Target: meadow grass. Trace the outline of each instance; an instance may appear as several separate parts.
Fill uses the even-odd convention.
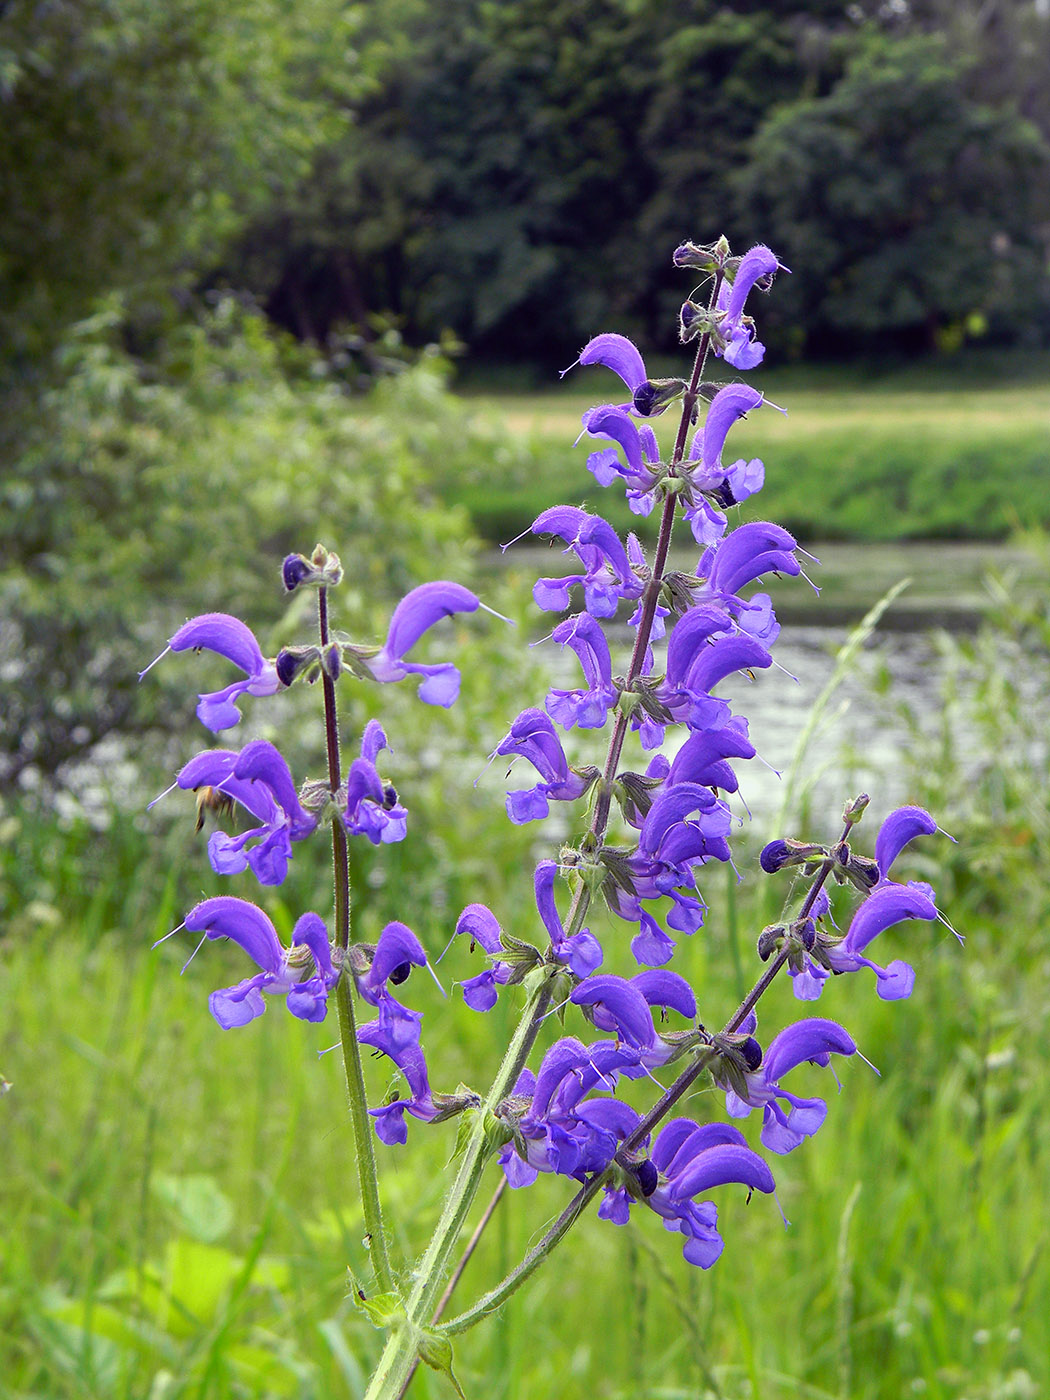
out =
[[[21,870],[50,869],[51,880],[9,928],[2,950],[0,1067],[14,1085],[2,1102],[4,1145],[1,1393],[10,1397],[357,1396],[380,1343],[347,1300],[346,1267],[368,1278],[337,1056],[315,1056],[333,1041],[333,1028],[292,1022],[279,1003],[248,1029],[223,1034],[206,1013],[207,990],[243,974],[237,952],[208,945],[180,979],[186,936],[148,947],[177,924],[199,865],[179,833],[158,850],[133,826],[98,835],[14,816]],[[494,1318],[457,1342],[457,1372],[468,1394],[507,1397],[679,1396],[992,1397],[1039,1395],[1050,1382],[1048,1237],[1041,1198],[1050,1172],[1050,1090],[1038,1046],[1046,1024],[1045,887],[1031,864],[1044,839],[1021,824],[1000,861],[975,877],[973,847],[924,844],[906,874],[937,879],[942,905],[968,937],[964,951],[944,928],[912,925],[891,936],[919,973],[912,1000],[887,1006],[863,976],[833,982],[819,1010],[845,1022],[882,1078],[856,1059],[841,1066],[841,1095],[826,1072],[798,1073],[791,1087],[829,1098],[829,1119],[816,1140],[774,1164],[788,1231],[770,1200],[717,1191],[726,1254],[708,1274],[687,1266],[655,1217],[641,1210],[626,1230],[588,1218],[564,1248],[572,1257],[540,1274]],[[407,1149],[382,1149],[387,1203],[401,1260],[410,1263],[438,1209],[440,1166],[453,1152],[455,1128],[413,1125]],[[483,1087],[496,1029],[512,1015],[509,1001],[484,1019],[418,978],[410,998],[425,1009],[427,1053],[447,1088],[459,1078]],[[534,1190],[507,1196],[460,1290],[463,1304],[512,1264],[566,1200],[566,1183],[542,1180]],[[726,940],[726,877],[719,871],[708,885],[711,928],[683,945],[682,970],[701,990],[701,1016],[719,1022],[739,992]],[[757,925],[755,846],[740,858],[747,881],[733,901],[746,966]],[[802,1010],[780,986],[761,1011],[769,1027],[795,1018]],[[684,1110],[701,1118],[720,1113],[720,1094],[702,1088]],[[528,869],[502,871],[509,898],[525,903]],[[413,1395],[448,1395],[444,1379],[421,1372]],[[465,950],[444,979],[468,974]],[[372,1094],[386,1090],[388,1076],[372,1069]],[[432,955],[444,938],[428,929]]]

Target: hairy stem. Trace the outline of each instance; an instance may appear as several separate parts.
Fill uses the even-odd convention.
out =
[[[335,991],[346,1090],[354,1141],[357,1167],[368,1246],[377,1287],[382,1292],[393,1290],[394,1281],[382,1216],[370,1120],[347,960],[350,931],[350,888],[347,835],[337,815],[331,818],[336,947],[343,958],[341,973]],[[334,801],[341,785],[337,703],[334,682],[327,673],[322,674],[329,788]],[[327,591],[323,586],[318,592],[318,621],[322,649],[329,643]]]

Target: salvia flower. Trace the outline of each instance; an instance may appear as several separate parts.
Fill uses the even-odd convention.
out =
[[[827,1104],[820,1098],[800,1098],[782,1087],[780,1080],[790,1071],[805,1062],[827,1067],[832,1053],[847,1056],[856,1053],[856,1044],[844,1029],[832,1021],[813,1017],[794,1023],[780,1032],[769,1045],[758,1068],[745,1076],[746,1096],[731,1087],[726,1088],[726,1108],[731,1117],[746,1117],[754,1107],[763,1109],[762,1143],[767,1149],[782,1154],[789,1152],[818,1130],[827,1115]],[[782,1102],[789,1106],[785,1111]]]
[[[650,514],[655,503],[654,486],[654,469],[659,461],[659,448],[654,434],[648,425],[638,426],[621,406],[599,405],[587,411],[582,418],[583,427],[589,436],[614,442],[617,446],[597,450],[589,455],[586,465],[600,485],[607,486],[618,480],[624,484],[629,507],[633,513],[644,516]]]
[[[775,1183],[767,1164],[747,1146],[742,1133],[729,1125],[715,1123],[701,1126],[688,1119],[675,1119],[666,1124],[654,1141],[651,1158],[638,1173],[639,1191],[645,1204],[662,1218],[667,1230],[680,1232],[685,1238],[683,1253],[686,1261],[704,1269],[711,1267],[723,1252],[724,1243],[716,1228],[717,1210],[712,1201],[696,1202],[696,1197],[717,1186],[736,1183],[767,1194],[775,1191]],[[635,1197],[623,1188],[609,1187],[598,1216],[617,1224],[625,1224]]]
[[[378,1010],[379,1018],[376,1024],[384,1040],[383,1046],[375,1040],[368,1041],[389,1054],[386,1045],[405,1046],[419,1044],[422,1014],[402,1005],[389,990],[388,982],[397,985],[406,980],[413,966],[424,966],[427,962],[426,953],[416,936],[407,926],[398,921],[392,921],[385,926],[365,968],[360,970],[358,964],[360,955],[367,950],[355,945],[351,962],[358,991],[363,999]]]
[[[350,834],[365,835],[374,845],[398,842],[404,839],[407,829],[407,811],[398,801],[396,790],[382,782],[376,766],[378,754],[389,747],[385,732],[378,720],[372,720],[366,726],[362,736],[360,756],[352,761],[347,774],[344,822]]]
[[[499,954],[503,952],[502,930],[494,914],[484,905],[477,903],[464,907],[454,930],[455,935],[467,934],[472,943],[480,945],[493,961],[487,970],[461,983],[465,1003],[475,1011],[486,1012],[496,1004],[499,986],[507,984],[514,975],[512,963],[500,959]]]
[[[567,730],[577,724],[580,728],[600,728],[604,726],[610,708],[616,704],[620,691],[613,682],[609,646],[601,627],[588,613],[568,617],[553,630],[552,639],[560,646],[567,646],[577,655],[587,683],[586,688],[572,689],[551,688],[544,703],[548,714]]]
[[[181,769],[175,781],[184,791],[210,786],[242,806],[263,823],[234,837],[217,830],[208,840],[209,859],[216,873],[228,875],[250,868],[262,885],[279,885],[285,880],[293,842],[312,834],[318,821],[300,805],[290,771],[278,749],[263,739],[248,744],[239,754],[226,750],[209,750],[197,755]]]
[[[365,663],[372,678],[383,683],[399,681],[411,675],[422,676],[418,691],[419,698],[426,703],[449,708],[459,696],[460,673],[452,663],[424,664],[407,662],[403,659],[425,632],[442,618],[463,612],[473,612],[480,606],[477,597],[466,588],[454,582],[432,581],[411,590],[395,608],[383,646],[373,655],[354,649]]]
[[[532,788],[507,792],[506,809],[511,821],[518,825],[545,818],[549,812],[549,800],[574,801],[587,791],[600,774],[594,766],[578,770],[569,767],[560,739],[548,715],[542,710],[531,708],[522,712],[515,720],[509,732],[493,753],[502,756],[519,756],[531,763],[542,779]]]
[[[333,966],[327,931],[318,914],[305,913],[294,926],[291,948],[284,948],[269,917],[253,903],[230,896],[218,896],[199,903],[186,917],[185,927],[190,931],[204,933],[209,939],[228,938],[242,948],[262,971],[230,987],[218,989],[209,996],[209,1008],[222,1029],[242,1026],[265,1012],[263,993],[285,995],[288,1010],[298,1018],[313,1022],[323,1020],[327,1010],[327,995],[339,977]]]
[[[400,1043],[381,1019],[360,1027],[357,1036],[359,1042],[373,1047],[390,1058],[407,1081],[411,1093],[409,1099],[396,1098],[378,1108],[369,1110],[379,1139],[387,1145],[403,1145],[407,1140],[407,1126],[403,1118],[406,1112],[421,1121],[430,1122],[438,1116],[439,1108],[431,1091],[425,1058],[422,1050],[417,1043]]]
[[[601,964],[603,956],[601,946],[586,928],[571,937],[566,935],[557,907],[554,895],[554,885],[558,868],[554,861],[541,861],[536,868],[534,879],[535,898],[541,919],[548,934],[555,957],[566,964],[577,977],[585,978]]]
[[[172,635],[165,652],[209,650],[232,662],[244,672],[246,678],[218,691],[199,695],[196,713],[201,722],[214,733],[233,727],[241,721],[241,714],[235,702],[244,694],[266,697],[277,692],[281,685],[273,662],[265,659],[253,632],[237,618],[224,613],[208,613],[189,620]],[[140,675],[140,679],[161,658],[157,657]]]
[[[572,506],[557,506],[542,513],[530,527],[533,534],[554,534],[560,536],[578,556],[587,572],[556,578],[540,578],[534,587],[533,596],[538,606],[548,611],[564,611],[568,606],[571,586],[579,584],[583,587],[586,611],[594,618],[614,617],[621,599],[638,599],[645,587],[631,566],[626,549],[614,529],[602,518]]]
[[[778,270],[788,271],[765,245],[757,245],[744,255],[740,262],[733,283],[724,282],[718,300],[718,308],[724,312],[714,347],[715,353],[723,356],[726,362],[741,370],[754,369],[763,360],[765,347],[755,339],[752,319],[744,315],[744,307],[747,297],[756,284],[762,281],[766,286]]]

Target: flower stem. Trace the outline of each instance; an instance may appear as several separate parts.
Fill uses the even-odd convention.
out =
[[[347,960],[350,930],[350,887],[347,836],[338,816],[332,818],[333,867],[336,947],[343,955],[342,971],[335,989],[346,1090],[352,1127],[367,1242],[378,1291],[387,1292],[395,1287],[383,1222],[370,1121]],[[326,672],[322,674],[329,787],[334,800],[341,784],[337,705],[334,681]],[[326,588],[318,591],[318,622],[322,649],[329,643]]]

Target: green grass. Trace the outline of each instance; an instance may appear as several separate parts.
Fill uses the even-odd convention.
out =
[[[587,1218],[556,1261],[490,1321],[457,1342],[457,1371],[469,1395],[588,1397],[798,1396],[871,1400],[915,1394],[954,1400],[1043,1394],[1050,1381],[1050,1240],[1042,1201],[1050,1171],[1050,1083],[1046,1075],[1045,820],[1018,812],[996,847],[926,842],[906,873],[936,879],[943,906],[968,937],[965,951],[941,927],[912,926],[891,936],[919,971],[911,1001],[886,1006],[863,976],[835,981],[819,1009],[844,1021],[882,1077],[855,1060],[843,1065],[841,1095],[821,1071],[795,1075],[792,1088],[829,1097],[830,1115],[818,1138],[774,1165],[789,1231],[769,1199],[717,1191],[726,1254],[708,1274],[689,1268],[657,1219],[640,1209],[626,1231]],[[178,921],[197,860],[174,833],[159,853],[133,827],[95,838],[10,814],[7,832],[23,855],[5,874],[47,867],[57,874],[9,928],[2,950],[0,1067],[14,1085],[2,1102],[5,1168],[0,1193],[4,1266],[0,1302],[0,1393],[10,1397],[357,1396],[379,1343],[345,1298],[345,1267],[368,1276],[336,1055],[315,1058],[335,1032],[292,1021],[278,1002],[251,1028],[223,1034],[205,1012],[207,990],[243,975],[236,951],[205,947],[180,979],[186,937],[148,948]],[[387,1202],[400,1258],[408,1264],[437,1213],[440,1170],[454,1148],[454,1127],[413,1125],[406,1150],[381,1150]],[[483,1083],[510,1006],[483,1019],[414,978],[409,999],[425,1009],[427,1052],[439,1084]],[[542,1180],[536,1189],[508,1195],[461,1288],[463,1303],[512,1265],[567,1197],[565,1183]],[[738,992],[726,944],[722,874],[710,886],[710,930],[683,945],[681,969],[701,988],[701,1016],[718,1022]],[[746,945],[757,924],[754,848],[736,906]],[[505,869],[501,912],[528,910],[528,868]],[[782,986],[762,1006],[763,1025],[779,1026],[801,1010]],[[466,975],[470,955],[458,948],[443,968],[445,979]],[[702,1089],[686,1111],[717,1114],[719,1096]],[[418,1397],[451,1393],[426,1372],[413,1383]],[[73,882],[85,868],[95,874],[81,899]],[[385,1091],[388,1076],[370,1067],[373,1095]],[[447,930],[427,920],[432,953]]]
[[[990,361],[980,373],[970,364],[960,365],[953,380],[950,366],[873,373],[865,380],[857,369],[789,370],[750,377],[788,416],[764,408],[733,428],[725,461],[758,455],[766,464],[766,489],[741,509],[740,518],[772,518],[808,539],[881,540],[916,538],[999,539],[1018,526],[1050,526],[1050,364],[1033,360],[1016,367]],[[439,488],[446,500],[465,506],[482,536],[499,543],[519,533],[554,500],[582,501],[623,528],[650,528],[629,513],[618,489],[601,489],[585,469],[588,439],[573,448],[583,410],[606,397],[617,402],[623,385],[607,372],[578,370],[560,389],[543,392],[472,392],[468,401],[491,420],[493,452],[467,467],[457,458],[455,474],[439,474]],[[678,419],[673,409],[655,423],[663,452],[668,452]]]

